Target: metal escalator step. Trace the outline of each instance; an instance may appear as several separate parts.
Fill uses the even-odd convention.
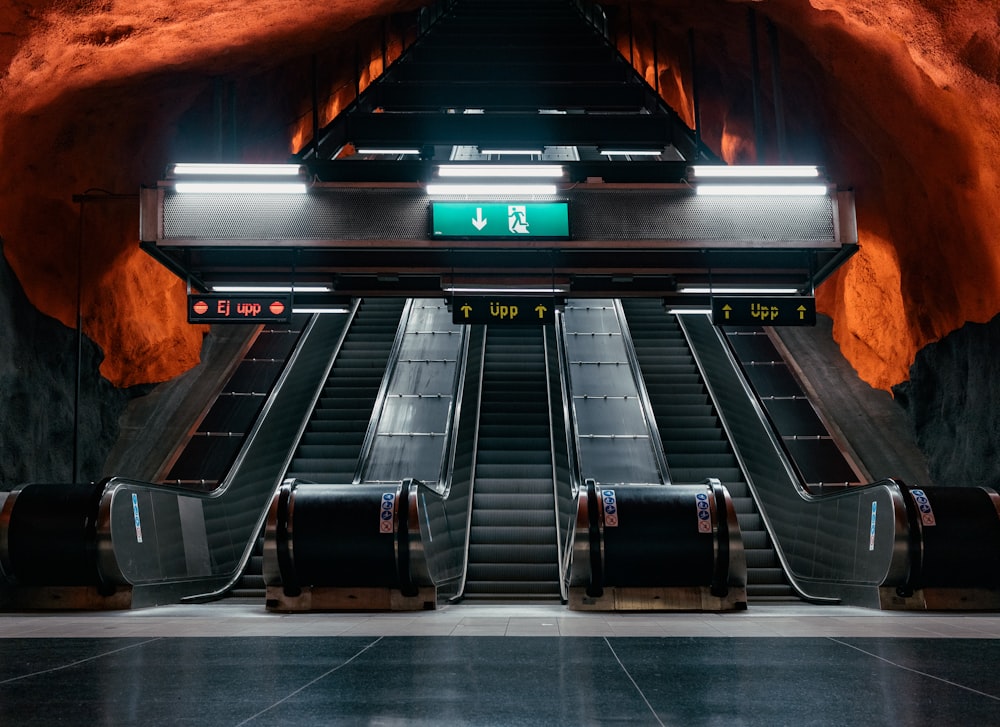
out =
[[[730,466],[736,462],[735,457],[732,453],[728,443],[724,439],[714,438],[706,440],[688,440],[684,442],[682,447],[678,447],[679,452],[677,456],[684,458],[708,457],[714,465],[718,461],[714,458],[724,455],[729,457],[732,463]],[[664,450],[669,456],[672,449],[667,446],[669,441],[661,436],[661,440],[664,444]],[[681,463],[687,463],[682,458]]]
[[[516,479],[537,479],[551,476],[551,464],[543,465],[530,465],[517,463],[499,464],[485,464],[477,463],[476,472],[477,477]]]
[[[743,477],[742,471],[737,468],[727,468],[723,467],[713,468],[709,467],[699,468],[670,467],[670,473],[672,481],[679,483],[695,483],[700,482],[706,478],[715,478],[724,482],[737,480]]]
[[[724,439],[724,433],[717,425],[717,421],[713,417],[693,422],[690,426],[680,427],[675,426],[676,422],[670,422],[669,426],[660,428],[661,441],[680,442],[697,440],[702,441],[717,439]],[[713,420],[714,426],[707,426],[705,420]]]
[[[470,543],[469,555],[475,562],[481,563],[543,564],[550,565],[555,564],[559,558],[552,532],[553,543],[549,544]]]
[[[546,494],[551,498],[553,494],[553,481],[551,477],[543,478],[520,478],[516,479],[498,478],[488,478],[482,477],[476,479],[475,490],[476,495],[486,493],[493,494],[498,493],[517,494],[521,493]]]
[[[477,490],[473,494],[474,509],[485,508],[489,510],[526,511],[538,510],[547,511],[550,515],[554,506],[554,499],[552,493],[517,493],[509,492],[483,493]]]
[[[533,526],[521,525],[513,527],[474,525],[471,531],[475,534],[471,539],[478,543],[487,544],[532,545],[551,545],[555,548],[555,530],[549,517],[549,523],[539,526]]]
[[[468,570],[467,581],[479,582],[484,581],[498,582],[513,581],[524,583],[528,582],[547,581],[558,582],[558,563],[474,563],[470,561]]]
[[[760,515],[756,513],[737,513],[737,519],[740,526],[741,530],[745,532],[750,531],[764,531],[763,521]]]
[[[494,598],[503,597],[520,600],[540,597],[555,598],[559,597],[559,585],[556,579],[537,582],[467,581],[463,596],[471,598]]]
[[[730,494],[733,504],[735,510],[738,515],[743,513],[748,514],[757,512],[756,505],[752,497],[746,496],[735,496],[727,485],[727,490],[730,490]]]
[[[755,549],[762,549],[771,548],[771,545],[768,534],[763,530],[749,530],[743,529],[741,534],[745,550]]]
[[[759,548],[751,549],[745,547],[744,552],[748,569],[780,569],[780,562],[774,550],[770,548]]]
[[[327,436],[325,440],[310,444],[300,444],[295,457],[301,459],[310,459],[339,458],[349,455],[352,451],[356,453],[357,446],[362,438],[356,435],[348,436],[332,434]]]
[[[521,510],[515,511],[508,510],[490,511],[474,508],[471,523],[473,527],[492,527],[513,528],[522,527],[529,528],[536,527],[543,528],[552,526],[554,522],[554,515],[551,510],[534,512]]]
[[[670,415],[657,422],[662,430],[671,432],[695,429],[702,430],[713,430],[721,432],[719,420],[712,410],[701,401],[693,404],[689,402],[682,405],[702,407],[702,413],[688,413],[680,412],[676,416]],[[676,405],[680,406],[683,404],[677,401]],[[698,436],[704,436],[704,432]]]
[[[771,584],[758,585],[754,584],[747,584],[747,591],[748,600],[755,601],[800,601],[794,590],[789,585]]]
[[[734,454],[727,452],[716,453],[704,452],[698,452],[692,453],[688,451],[674,453],[668,450],[668,463],[671,467],[686,468],[696,468],[703,469],[708,468],[725,469],[739,471],[738,464]]]
[[[758,568],[748,569],[748,581],[752,581],[754,585],[778,585],[787,583],[783,570],[779,567],[771,568]]]
[[[551,455],[546,452],[528,451],[518,448],[512,444],[508,449],[479,451],[477,458],[477,463],[479,467],[494,465],[506,465],[511,462],[516,462],[518,466],[536,466],[547,467],[551,473]]]
[[[730,480],[723,483],[733,498],[749,498],[755,511],[756,506],[753,502],[747,482],[741,478],[734,480]]]

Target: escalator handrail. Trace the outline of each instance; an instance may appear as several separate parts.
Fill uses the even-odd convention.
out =
[[[456,594],[452,600],[460,600],[463,596],[467,581],[469,553],[471,537],[473,510],[473,499],[475,487],[475,476],[480,426],[482,393],[485,370],[486,339],[488,331],[488,326],[482,325],[482,344],[479,350],[479,372],[478,381],[474,384],[476,388],[474,426],[472,448],[472,458],[470,470],[470,482],[464,531],[465,535],[462,553],[461,575],[458,584]],[[463,389],[466,384],[463,379]]]
[[[377,429],[383,410],[392,378],[399,361],[399,357],[413,305],[413,299],[406,299],[383,375],[379,390],[377,394],[361,448],[352,482],[357,485],[362,482],[364,473],[368,467],[370,457],[377,433]]]
[[[233,464],[218,491],[218,497],[236,482],[241,468],[249,453],[256,443],[258,434],[264,422],[281,394],[293,368],[311,332],[320,319],[319,313],[311,318],[297,348],[291,354],[270,395],[264,405]],[[281,466],[273,489],[280,487],[291,461],[308,425],[310,416],[322,394],[323,388],[333,366],[339,355],[348,332],[355,319],[360,301],[355,299],[337,342],[332,351],[322,375],[318,378],[317,385],[294,439],[294,445],[290,447]],[[267,520],[268,507],[264,507],[236,566],[224,584],[212,591],[182,598],[183,602],[215,600],[223,596],[235,587],[252,556],[257,536]]]
[[[647,391],[625,313],[620,299],[614,299],[614,306],[625,350],[626,356],[639,397],[641,410],[657,466],[660,469],[662,484],[671,484],[669,468],[650,398]]]
[[[739,370],[731,349],[720,340],[720,348],[728,359],[740,387],[756,413],[790,484],[803,503],[812,502],[827,502],[842,498],[854,498],[877,489],[887,489],[896,510],[894,517],[897,529],[893,536],[893,543],[905,542],[908,553],[921,548],[919,541],[919,532],[915,533],[909,525],[900,531],[900,523],[909,523],[911,518],[904,493],[906,486],[891,477],[844,491],[819,494],[812,494],[800,479],[796,470],[789,461],[784,448],[777,442],[778,437],[765,416],[760,402],[743,376],[738,374]],[[838,603],[840,599],[811,595],[792,569],[783,548],[782,541],[759,497],[757,484],[746,464],[739,447],[734,447],[734,453],[747,480],[747,484],[757,504],[762,521],[773,543],[777,557],[793,590],[805,600],[821,603]],[[687,340],[693,356],[718,413],[727,437],[735,444],[738,440],[721,406],[697,346],[693,344],[685,318],[679,315],[678,322]],[[887,575],[899,569],[901,565],[897,564],[887,568]],[[905,577],[904,582],[910,581],[917,576],[915,571]],[[911,567],[907,566],[905,570],[910,571]]]
[[[552,464],[553,497],[557,555],[557,569],[561,598],[563,602],[568,601],[569,592],[565,577],[568,566],[566,562],[568,558],[567,544],[571,547],[570,540],[574,528],[569,526],[565,527],[566,535],[562,535],[563,529],[560,520],[559,493],[560,479],[557,467],[556,444],[557,433],[554,429],[555,415],[555,406],[552,395],[552,377],[557,376],[561,387],[563,379],[561,361],[558,355],[558,343],[554,344],[557,356],[556,372],[550,371],[549,336],[543,331],[543,357],[545,369],[546,397],[549,425],[550,460]],[[576,490],[572,482],[572,468],[570,468],[571,497]],[[566,421],[564,417],[562,432],[565,438]],[[562,414],[566,415],[565,406]],[[565,402],[565,396],[560,398]],[[569,458],[569,453],[567,448],[567,458]]]
[[[584,496],[580,470],[581,454],[579,450],[579,439],[576,435],[575,418],[571,409],[570,371],[565,336],[565,323],[562,311],[556,311],[554,326],[562,396],[563,416],[571,491],[571,497],[576,498]],[[576,531],[574,514],[567,529],[566,538],[561,559],[563,570],[560,574],[560,591],[568,597],[569,582]]]
[[[447,456],[442,459],[442,468],[437,487],[429,487],[442,497],[447,498],[453,485],[454,470],[458,449],[462,411],[465,404],[465,380],[468,369],[468,359],[471,342],[470,326],[463,326],[462,334],[462,340],[459,347],[458,364],[455,379],[455,391],[451,414],[448,418],[446,435],[448,443]],[[426,487],[426,483],[420,483]]]

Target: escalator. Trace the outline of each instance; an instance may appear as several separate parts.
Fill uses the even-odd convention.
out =
[[[464,593],[465,598],[498,598],[557,599],[560,594],[552,460],[544,336],[542,328],[494,327],[487,329],[470,534],[468,569]]]
[[[335,483],[349,483],[354,482],[365,436],[397,331],[405,300],[398,298],[364,299],[348,332],[285,477],[309,481]]]
[[[675,317],[665,314],[659,299],[623,299],[622,305],[626,315],[633,344],[656,420],[666,458],[674,483],[699,483],[710,477],[719,478],[732,495],[742,535],[747,563],[747,595],[755,600],[795,599],[796,595],[785,578],[777,555],[690,350]]]

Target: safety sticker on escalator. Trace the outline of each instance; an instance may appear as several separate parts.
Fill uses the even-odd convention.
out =
[[[381,533],[393,533],[393,523],[396,494],[391,492],[382,494],[379,529]]]
[[[914,489],[909,492],[914,500],[920,512],[921,521],[924,526],[936,526],[936,520],[928,498],[925,492],[919,489]]]
[[[702,492],[696,495],[696,503],[698,523],[698,531],[702,533],[712,533],[712,528],[710,507],[707,493]]]
[[[618,512],[615,491],[609,489],[601,491],[602,496],[604,516],[604,527],[617,527],[619,523],[618,520]]]
[[[869,551],[874,551],[875,547],[876,526],[877,510],[877,501],[873,501],[871,511],[871,523],[870,530]]]
[[[132,500],[134,520],[137,542],[139,543],[143,543],[138,501],[137,493],[132,493]]]

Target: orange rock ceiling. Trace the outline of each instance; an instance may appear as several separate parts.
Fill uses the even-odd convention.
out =
[[[751,107],[747,7],[753,5],[760,23],[765,133],[764,161],[776,161],[765,21],[777,27],[791,161],[822,163],[833,180],[856,190],[861,251],[817,292],[821,310],[833,316],[835,337],[864,380],[883,389],[906,379],[916,351],[969,321],[984,322],[1000,312],[1000,248],[996,226],[1000,213],[1000,7],[993,0],[783,0],[664,0],[639,4],[607,3],[619,48],[689,123],[693,123],[687,30],[694,30],[702,104],[702,128],[705,141],[731,163],[755,160]],[[84,330],[107,354],[101,373],[120,386],[166,380],[197,364],[203,329],[185,323],[184,285],[137,248],[137,203],[130,199],[97,199],[104,191],[128,195],[157,180],[178,151],[191,148],[191,131],[218,78],[239,101],[242,161],[281,161],[300,143],[310,100],[306,73],[314,53],[322,65],[324,122],[351,100],[355,47],[375,48],[386,34],[377,19],[417,8],[420,2],[379,0],[308,3],[297,0],[244,0],[238,4],[204,0],[24,0],[0,6],[0,226],[5,254],[36,307],[71,326],[75,325],[78,243],[82,253]],[[363,82],[380,71],[380,53],[361,55],[376,58],[365,70]],[[90,189],[93,201],[78,205],[72,198]],[[658,55],[653,66],[653,27]]]

